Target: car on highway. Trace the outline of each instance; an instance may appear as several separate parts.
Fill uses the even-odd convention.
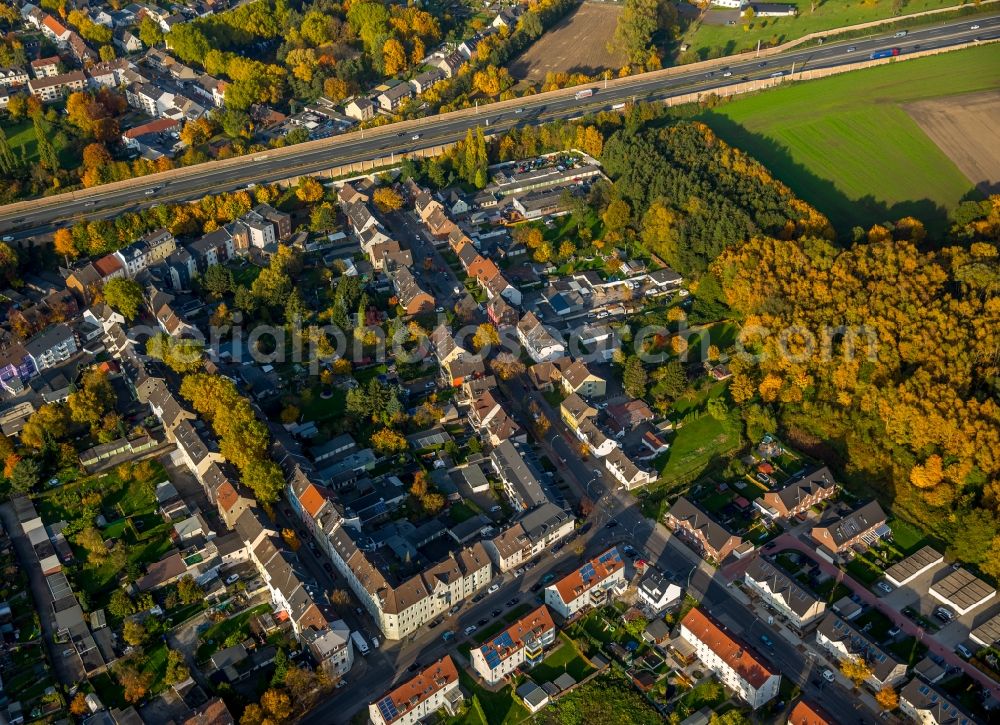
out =
[[[822,677],[827,681],[831,683],[835,681],[835,677],[833,672],[829,669],[825,669],[822,673]]]
[[[144,194],[148,196],[156,193],[156,189],[154,187],[153,189],[149,189],[144,192]]]
[[[522,107],[518,107],[520,108],[515,109],[515,114],[519,114],[523,113],[525,109]]]
[[[730,71],[725,71],[722,76],[727,78],[732,76],[734,74]]]
[[[488,588],[487,592],[488,594],[492,594],[500,590],[500,585],[495,583]]]
[[[766,634],[762,634],[760,639],[765,646],[770,648],[774,648],[774,642]]]
[[[893,590],[892,586],[887,583],[883,581],[879,581],[876,585],[878,589],[886,594],[890,594]]]
[[[415,141],[418,140],[421,138],[421,134],[418,133],[413,135],[411,139]]]
[[[978,24],[974,24],[970,26],[969,30],[976,30],[980,29],[980,25]]]
[[[850,46],[846,49],[846,53],[852,53],[856,51],[856,47],[854,46]]]
[[[475,625],[468,625],[464,630],[464,635],[468,636],[469,635],[470,635],[476,631],[478,627]]]
[[[893,37],[899,38],[904,37],[908,34],[908,30],[902,30],[895,33]]]

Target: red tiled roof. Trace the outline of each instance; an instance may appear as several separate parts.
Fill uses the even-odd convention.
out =
[[[597,584],[605,580],[616,572],[624,568],[624,564],[620,557],[610,557],[603,564],[600,560],[604,554],[590,561],[596,575],[588,581],[584,581],[581,571],[584,567],[575,570],[557,582],[555,586],[564,603],[569,603]]]
[[[497,652],[500,662],[524,646],[524,640],[531,636],[538,636],[556,627],[546,605],[541,605],[535,610],[516,622],[505,631],[514,645],[510,647],[497,646],[496,643],[503,633],[497,635],[480,647],[480,651],[485,655],[492,650]]]
[[[43,20],[43,24],[47,27],[58,37],[68,32],[67,28],[56,19],[50,15],[47,15]]]
[[[122,263],[115,255],[111,254],[96,260],[93,264],[102,277],[107,277],[116,272],[122,269]]]
[[[59,56],[52,56],[38,59],[31,61],[31,67],[41,67],[49,65],[57,65],[60,61]]]
[[[231,482],[226,481],[216,490],[216,499],[221,509],[227,511],[236,504],[239,498],[239,494]]]
[[[179,127],[179,122],[173,119],[157,119],[124,131],[123,135],[128,138],[136,138],[145,134],[166,132],[175,129]]]
[[[387,695],[392,701],[400,716],[410,711],[418,704],[427,699],[447,685],[458,680],[458,671],[450,656],[446,656],[440,660],[429,666],[414,678],[394,689]]]
[[[315,517],[320,510],[326,499],[320,490],[314,485],[310,484],[299,497],[300,502],[303,508],[311,517]]]
[[[818,712],[819,711],[804,700],[800,700],[793,709],[789,715],[788,720],[788,725],[832,725],[832,722]]]
[[[755,689],[761,687],[774,673],[744,647],[733,639],[698,608],[694,608],[682,619],[682,624]]]

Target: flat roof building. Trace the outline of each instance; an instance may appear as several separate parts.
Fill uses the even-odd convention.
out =
[[[943,561],[943,555],[929,546],[924,546],[920,550],[889,567],[885,572],[886,579],[896,587],[903,586]]]
[[[932,585],[929,590],[930,594],[943,603],[954,609],[960,616],[968,613],[996,596],[996,589],[964,568],[953,571],[944,578]]]

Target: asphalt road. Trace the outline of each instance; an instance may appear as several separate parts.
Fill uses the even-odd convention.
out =
[[[857,62],[875,51],[898,46],[902,55],[920,50],[953,46],[978,38],[983,41],[1000,38],[1000,16],[984,16],[914,29],[904,38],[895,38],[891,34],[794,50],[762,61],[747,54],[733,58],[729,66],[694,64],[690,71],[667,76],[645,74],[618,81],[606,88],[598,82],[593,97],[577,101],[574,96],[525,98],[521,107],[486,105],[479,108],[478,113],[458,112],[427,118],[401,132],[393,125],[367,130],[362,135],[327,139],[329,143],[305,145],[301,150],[282,154],[266,152],[244,158],[246,162],[235,166],[212,162],[188,168],[183,177],[165,181],[163,176],[153,175],[134,180],[125,189],[98,190],[51,197],[41,206],[29,212],[0,211],[0,230],[20,239],[81,219],[102,218],[164,202],[196,199],[207,193],[238,189],[249,183],[264,183],[303,173],[313,173],[352,162],[384,158],[461,139],[469,127],[484,126],[494,132],[525,124],[536,124],[560,118],[570,118],[630,101],[653,101],[684,93],[709,90],[741,80],[758,80],[783,71],[823,68]]]

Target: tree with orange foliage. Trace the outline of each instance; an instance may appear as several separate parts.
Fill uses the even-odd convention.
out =
[[[405,49],[400,41],[394,38],[389,38],[383,46],[383,58],[385,73],[391,77],[407,69],[408,65],[408,59]]]
[[[73,259],[79,257],[79,251],[76,246],[73,239],[72,234],[68,228],[61,228],[55,231],[53,238],[53,242],[55,250],[60,255]]]

